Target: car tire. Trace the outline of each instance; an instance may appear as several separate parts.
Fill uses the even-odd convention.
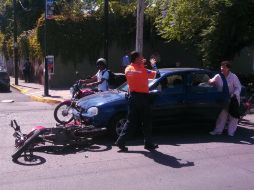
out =
[[[10,87],[9,85],[6,89],[7,92],[11,92]]]
[[[115,139],[117,139],[120,134],[125,122],[126,122],[127,118],[126,114],[124,113],[119,113],[113,117],[109,123],[108,128],[108,132],[109,130],[110,136],[111,136]]]

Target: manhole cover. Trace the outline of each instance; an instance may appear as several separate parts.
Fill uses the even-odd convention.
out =
[[[3,100],[0,102],[5,103],[13,103],[15,101],[13,100]]]

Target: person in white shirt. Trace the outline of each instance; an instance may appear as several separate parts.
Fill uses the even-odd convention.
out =
[[[239,104],[240,102],[241,84],[238,78],[235,74],[230,71],[231,65],[229,61],[222,61],[221,64],[221,74],[225,76],[225,78],[227,82],[229,94],[229,98],[236,96]],[[228,135],[233,137],[237,128],[238,120],[239,119],[231,116],[226,108],[224,108],[219,115],[216,122],[216,126],[214,130],[209,133],[212,135],[218,135],[222,134],[223,131],[228,120]],[[220,75],[220,74],[216,74],[213,78],[209,80],[209,83],[217,87],[218,91],[222,91],[223,89],[223,80]]]
[[[109,88],[108,82],[109,78],[109,73],[107,69],[107,63],[105,59],[103,58],[99,58],[96,63],[98,69],[99,69],[97,73],[91,78],[89,79],[82,80],[80,81],[86,85],[83,86],[89,87],[94,86],[98,86],[98,91],[107,91]]]

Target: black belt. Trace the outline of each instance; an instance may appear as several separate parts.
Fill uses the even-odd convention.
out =
[[[141,95],[145,96],[150,95],[148,93],[136,92],[130,92],[130,95]]]

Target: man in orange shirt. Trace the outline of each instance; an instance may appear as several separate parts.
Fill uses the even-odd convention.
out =
[[[128,101],[128,117],[126,122],[120,135],[115,144],[118,146],[121,151],[128,151],[128,149],[125,145],[125,141],[129,135],[130,131],[134,131],[134,127],[139,125],[141,121],[143,127],[144,139],[144,148],[150,150],[158,149],[158,145],[153,143],[151,133],[152,130],[151,121],[149,94],[148,79],[155,79],[157,72],[155,71],[147,70],[144,65],[145,60],[142,55],[138,52],[134,51],[135,52],[131,52],[130,58],[131,64],[126,67],[125,72],[126,77],[129,88],[130,95]]]

